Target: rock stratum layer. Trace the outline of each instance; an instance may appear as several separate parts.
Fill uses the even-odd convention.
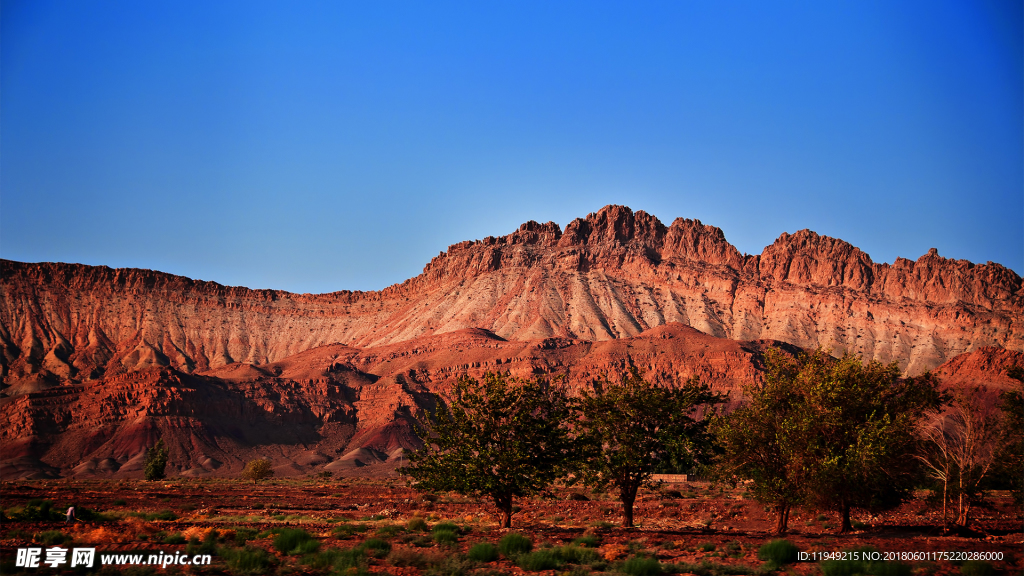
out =
[[[759,255],[744,255],[726,241],[721,229],[681,218],[666,227],[655,216],[612,205],[566,226],[528,222],[513,234],[454,245],[431,261],[419,276],[377,292],[342,292],[314,295],[229,287],[147,270],[0,261],[0,368],[3,378],[3,474],[138,474],[140,449],[158,437],[172,438],[172,463],[183,473],[227,473],[255,454],[271,456],[284,474],[319,466],[349,467],[386,461],[409,444],[408,419],[461,374],[504,369],[520,374],[562,373],[574,386],[634,364],[663,379],[698,375],[731,393],[756,379],[763,346],[825,347],[837,355],[848,351],[869,360],[894,361],[910,376],[965,355],[997,354],[989,372],[1018,357],[1024,346],[1021,323],[1024,298],[1021,276],[1002,266],[941,258],[934,250],[916,260],[877,264],[851,244],[807,231],[782,235]]]
[[[678,321],[713,336],[739,340],[774,339],[805,348],[823,347],[884,362],[897,361],[908,375],[932,369],[959,354],[987,346],[1024,351],[1024,290],[1020,276],[1003,266],[940,258],[934,250],[914,261],[898,258],[892,265],[873,263],[867,254],[845,242],[806,231],[782,235],[758,256],[743,255],[726,241],[721,229],[679,218],[666,228],[656,217],[617,206],[610,206],[566,226],[528,222],[510,235],[456,244],[432,260],[419,276],[377,292],[339,292],[317,295],[228,287],[152,271],[51,263],[26,264],[3,260],[0,287],[0,363],[6,383],[81,381],[163,365],[188,373],[238,362],[266,364],[324,344],[342,343],[358,347],[374,347],[467,328],[484,328],[510,341],[559,337],[598,341],[635,336],[652,327]]]

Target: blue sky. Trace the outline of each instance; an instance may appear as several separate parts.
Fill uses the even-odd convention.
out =
[[[23,261],[58,261],[156,269],[225,284],[306,292],[380,288],[418,274],[429,259],[454,242],[509,233],[525,220],[567,222],[613,202],[648,211],[668,224],[680,215],[720,227],[741,252],[758,253],[781,233],[807,228],[849,241],[883,263],[900,256],[915,259],[934,246],[943,256],[1000,263],[1024,273],[1024,15],[1019,1],[827,2],[373,2],[3,1],[0,5],[0,257]]]

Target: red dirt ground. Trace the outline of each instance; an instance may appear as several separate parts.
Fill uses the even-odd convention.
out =
[[[114,518],[103,522],[79,522],[69,527],[62,522],[4,522],[0,535],[0,559],[8,572],[16,548],[33,545],[34,534],[57,529],[74,537],[74,545],[96,546],[98,553],[133,550],[181,552],[186,546],[162,544],[167,533],[201,537],[212,528],[228,533],[237,528],[268,529],[283,526],[303,528],[321,540],[321,548],[351,548],[386,525],[404,528],[411,517],[423,517],[430,525],[448,519],[468,529],[453,550],[402,530],[386,536],[395,551],[408,548],[435,556],[466,552],[472,544],[483,541],[496,542],[509,530],[498,530],[493,507],[486,501],[449,494],[423,495],[396,479],[322,481],[278,478],[256,486],[233,479],[177,479],[162,482],[49,480],[8,482],[0,487],[3,508],[9,515],[33,499],[49,499],[62,512],[71,501]],[[704,483],[668,485],[641,494],[636,510],[637,528],[619,529],[621,505],[608,494],[595,494],[579,489],[555,489],[549,497],[518,500],[521,511],[513,517],[513,529],[532,538],[536,546],[565,544],[587,532],[598,535],[601,541],[598,551],[610,563],[606,571],[615,571],[615,562],[638,552],[654,555],[663,563],[698,563],[705,560],[716,564],[761,567],[756,548],[776,537],[769,532],[775,519],[757,502],[744,498],[741,490],[722,490]],[[868,526],[851,534],[836,534],[836,515],[797,510],[791,517],[790,532],[785,537],[803,551],[833,552],[869,544],[883,552],[1002,552],[1005,560],[991,564],[999,573],[1022,573],[1022,515],[1005,493],[990,495],[977,513],[972,535],[942,535],[940,512],[920,498],[875,518],[855,510],[854,518]],[[949,562],[907,561],[916,574],[960,574],[959,565]],[[400,576],[419,576],[424,570],[393,566],[386,558],[370,560],[369,571]],[[279,555],[278,574],[321,573],[299,564],[298,558]],[[337,539],[331,532],[341,522],[366,524],[369,530],[350,539]],[[176,521],[147,520],[129,515],[134,512],[155,512],[165,510],[175,512]],[[816,562],[800,562],[783,567],[783,571],[799,574],[820,574]],[[503,558],[485,574],[524,574],[523,570]],[[270,535],[249,542],[274,553]],[[204,573],[226,573],[226,566],[216,560]],[[698,545],[715,544],[714,551],[699,550]],[[572,499],[572,494],[588,496],[589,500]]]

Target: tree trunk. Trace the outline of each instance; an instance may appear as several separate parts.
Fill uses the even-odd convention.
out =
[[[776,523],[775,533],[779,535],[783,534],[787,531],[788,525],[788,519],[791,505],[787,503],[783,504],[780,504],[778,508],[777,525]]]
[[[620,499],[623,505],[623,519],[622,526],[626,528],[632,528],[634,525],[634,505],[638,488],[639,487],[632,487],[620,488]]]
[[[850,518],[850,511],[851,507],[849,503],[844,499],[842,503],[842,519],[841,524],[840,533],[847,533],[852,531],[852,526]]]
[[[510,528],[511,526],[512,507],[513,497],[510,495],[495,495],[494,498],[495,504],[500,513],[499,520],[499,528]]]

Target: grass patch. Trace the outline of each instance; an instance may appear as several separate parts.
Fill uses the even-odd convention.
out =
[[[426,522],[423,518],[417,516],[410,519],[406,524],[406,529],[411,532],[414,531],[424,532],[428,530],[428,526]]]
[[[638,556],[629,559],[622,564],[621,571],[630,576],[657,576],[663,573],[663,569],[661,563],[653,558]]]
[[[554,548],[554,552],[561,561],[568,564],[591,564],[601,559],[595,550],[570,544]]]
[[[234,549],[224,548],[219,551],[219,556],[223,558],[233,574],[256,575],[268,573],[275,564],[275,558],[266,551],[260,548],[245,546],[247,547]]]
[[[870,574],[876,576],[911,576],[912,570],[910,566],[901,562],[891,561],[844,560],[819,561],[819,567],[824,576],[852,576],[862,574]],[[850,552],[877,553],[877,549],[871,546],[862,546],[851,549]]]
[[[369,556],[376,558],[382,558],[388,555],[391,550],[391,544],[384,540],[379,538],[369,538],[359,546]]]
[[[599,546],[601,542],[601,538],[599,536],[592,534],[585,534],[577,538],[572,541],[572,543],[577,545],[591,548],[595,548]]]
[[[185,544],[187,541],[185,537],[180,533],[173,533],[168,535],[163,539],[163,543],[169,545],[176,545]]]
[[[467,555],[470,560],[487,563],[496,561],[499,557],[499,553],[497,547],[491,543],[484,542],[473,545],[469,550]]]
[[[552,549],[542,549],[537,551],[520,554],[516,559],[516,564],[524,570],[533,572],[547,570],[552,570],[558,568],[562,563],[557,554]]]
[[[507,558],[511,558],[522,554],[529,553],[533,547],[532,541],[527,537],[518,533],[509,533],[499,540],[498,548],[501,554]]]
[[[776,569],[788,563],[796,561],[798,556],[798,548],[786,539],[777,539],[769,542],[761,546],[758,550],[757,556],[761,561],[766,561],[771,569]]]
[[[338,539],[346,539],[351,538],[355,535],[365,533],[370,528],[366,525],[361,523],[359,524],[343,524],[334,528],[331,533]]]
[[[32,537],[35,541],[49,546],[57,545],[72,541],[73,537],[69,536],[58,530],[52,530],[37,533]]]
[[[319,548],[319,542],[313,538],[311,534],[301,529],[281,529],[273,541],[274,548],[283,554],[288,555],[293,555],[308,554],[316,552]]]

